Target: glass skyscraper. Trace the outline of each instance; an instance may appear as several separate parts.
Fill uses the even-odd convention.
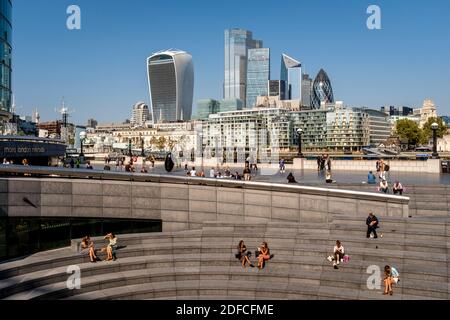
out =
[[[270,48],[260,48],[258,49],[248,49],[247,76],[246,107],[251,108],[255,106],[257,97],[260,96],[268,96],[268,88],[267,84],[270,77]]]
[[[11,0],[0,0],[0,54],[1,58],[0,65],[0,111],[9,112],[11,111],[11,98],[12,94],[11,85],[11,80],[12,66],[11,62],[12,48],[11,44],[12,30],[12,26],[11,22],[12,18],[12,4]]]
[[[165,122],[172,122],[182,120],[191,120],[194,79],[194,72],[192,59],[191,55],[183,51],[168,50],[155,53],[147,59],[147,67],[151,106],[152,118],[154,123]]]
[[[321,69],[315,79],[313,84],[312,97],[312,108],[319,109],[321,105],[321,102],[328,103],[334,103],[334,98],[331,83],[326,72],[322,69]]]
[[[246,100],[247,63],[247,54],[249,49],[260,48],[263,46],[262,41],[252,39],[252,32],[246,30],[236,29],[231,29],[225,30],[224,57],[224,99],[240,99],[245,102]]]
[[[302,100],[302,74],[301,63],[285,54],[282,54],[281,62],[281,66],[280,79],[286,82],[286,91],[284,95],[287,100]]]

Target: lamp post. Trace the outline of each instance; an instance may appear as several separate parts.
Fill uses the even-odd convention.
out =
[[[80,152],[80,160],[83,160],[84,156],[83,149],[83,143],[86,138],[86,133],[87,132],[83,131],[79,133],[81,147]]]
[[[431,128],[433,132],[433,149],[432,158],[435,159],[439,159],[439,155],[437,151],[437,131],[439,127],[439,125],[435,122],[431,124]]]
[[[141,137],[141,155],[144,159],[145,156],[144,147],[144,138]]]
[[[300,128],[299,127],[296,131],[298,135],[298,154],[299,158],[303,158],[302,149],[302,134],[303,130]]]
[[[131,160],[132,154],[132,147],[131,138],[129,138],[128,141],[128,155],[130,158]]]

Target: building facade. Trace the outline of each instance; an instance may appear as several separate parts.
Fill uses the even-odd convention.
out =
[[[197,107],[195,119],[198,120],[208,120],[209,115],[218,113],[219,112],[231,111],[242,110],[244,105],[244,103],[239,99],[224,99],[219,101],[212,99],[202,99],[197,101]]]
[[[392,130],[392,126],[387,115],[383,112],[371,109],[362,109],[362,111],[368,114],[369,118],[369,126],[370,146],[374,147],[378,147],[382,144],[386,146],[386,141],[390,138]]]
[[[292,126],[293,127],[292,134],[292,146],[297,146],[299,137],[295,130],[302,129],[302,148],[312,150],[327,148],[327,110],[309,110],[307,111],[291,112]]]
[[[312,89],[312,80],[309,76],[308,74],[303,74],[302,76],[302,80],[301,99],[301,104],[303,107],[310,108],[312,104],[312,97],[311,93]]]
[[[263,44],[261,40],[254,40],[252,37],[252,32],[250,31],[234,28],[236,29],[229,29],[225,30],[224,45],[224,99],[239,99],[246,102],[247,67],[247,54],[249,49],[262,48]]]
[[[330,79],[329,79],[327,74],[322,68],[317,75],[313,83],[312,94],[312,108],[319,109],[322,103],[334,103],[334,98],[333,91]]]
[[[298,61],[285,54],[282,54],[281,61],[280,79],[286,82],[285,93],[284,95],[286,100],[301,100],[302,94],[301,92],[302,88],[302,70],[301,63]]]
[[[268,96],[271,97],[277,97],[281,100],[285,100],[286,84],[287,83],[283,80],[269,80],[268,83]]]
[[[327,148],[336,150],[337,151],[360,151],[362,148],[370,145],[369,115],[361,109],[353,108],[344,108],[336,107],[334,110],[327,112],[327,118],[326,122],[327,130]]]
[[[143,102],[138,102],[133,106],[132,113],[130,121],[131,126],[144,126],[147,121],[150,121],[150,114],[148,106]]]
[[[172,50],[158,52],[150,56],[147,60],[147,67],[151,107],[152,119],[154,123],[187,120],[191,119],[194,82],[194,69],[191,55],[183,51]]]
[[[12,96],[11,82],[12,66],[12,26],[12,4],[11,0],[0,0],[0,112],[11,112]]]
[[[270,77],[270,49],[266,48],[261,48],[257,49],[248,49],[247,74],[246,101],[246,108],[253,108],[256,104],[256,100],[258,96],[266,96],[268,93],[268,89],[267,84]]]

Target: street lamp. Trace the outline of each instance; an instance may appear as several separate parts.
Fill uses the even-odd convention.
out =
[[[87,132],[83,131],[79,134],[81,146],[80,155],[79,155],[82,161],[82,158],[84,158],[83,147],[83,143],[86,138],[86,133]]]
[[[300,128],[299,127],[296,131],[298,135],[298,154],[299,158],[303,158],[302,149],[302,141],[301,139],[303,130]]]
[[[131,138],[129,138],[128,141],[128,155],[130,158],[131,160],[132,154],[132,147]]]
[[[145,156],[144,147],[144,138],[142,137],[140,137],[141,143],[141,155],[144,159]]]
[[[439,155],[437,152],[437,131],[439,127],[439,125],[435,122],[431,124],[431,128],[433,132],[433,149],[432,158],[435,159],[439,159]]]

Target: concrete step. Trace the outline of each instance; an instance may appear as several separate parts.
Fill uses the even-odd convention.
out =
[[[237,280],[245,279],[250,275],[264,275],[264,281],[279,283],[294,279],[301,280],[310,284],[315,281],[316,285],[323,282],[333,281],[333,275],[338,275],[336,286],[357,288],[361,286],[361,280],[364,276],[366,265],[362,271],[356,262],[346,265],[342,265],[339,271],[333,270],[323,259],[319,259],[321,265],[326,265],[325,269],[312,268],[310,269],[296,268],[299,264],[302,268],[305,263],[312,263],[303,256],[298,256],[288,262],[284,266],[275,260],[268,263],[268,267],[263,270],[249,269],[245,270],[240,267],[239,262],[228,259],[219,260],[223,255],[208,256],[207,259],[211,258],[212,266],[204,266],[205,257],[200,258],[195,255],[179,255],[174,258],[181,262],[187,261],[188,265],[178,264],[174,261],[168,261],[167,256],[143,257],[134,257],[103,264],[86,264],[81,266],[84,290],[90,278],[96,279],[110,276],[112,281],[118,281],[120,275],[124,275],[124,281],[128,281],[130,277],[143,276],[145,277],[152,273],[152,280],[163,280],[167,277],[172,277],[177,279],[197,277],[201,280],[213,278],[218,281]],[[13,293],[12,299],[20,299],[24,297],[33,298],[39,297],[29,293],[17,294],[18,290],[28,290],[33,289],[36,293],[45,292],[50,288],[57,291],[55,287],[58,283],[64,289],[67,276],[63,267],[53,273],[47,274],[43,272],[28,275],[24,278],[12,279],[8,287],[1,291],[2,298]],[[401,268],[401,276],[407,281],[421,281],[425,280],[429,283],[439,280],[438,285],[442,283],[442,278],[420,279],[420,275],[409,275],[409,270]],[[15,283],[21,283],[24,285],[16,287]],[[189,260],[194,264],[189,266]],[[409,290],[416,290],[414,287]],[[428,272],[431,270],[422,270]],[[439,296],[443,297],[441,292]]]

